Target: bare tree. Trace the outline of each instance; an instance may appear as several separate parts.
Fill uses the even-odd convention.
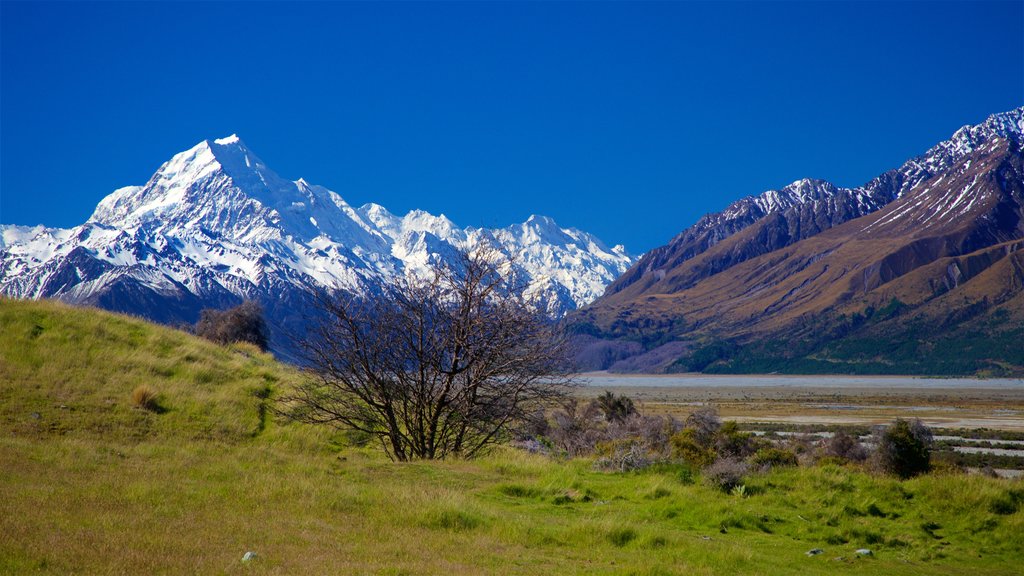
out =
[[[303,347],[314,377],[284,399],[289,414],[305,422],[333,425],[375,435],[393,460],[444,458],[450,455],[471,457],[492,444],[504,440],[513,428],[537,415],[537,408],[565,398],[573,382],[569,374],[568,348],[562,333],[527,300],[508,260],[492,249],[481,249],[461,255],[455,265],[434,264],[426,277],[408,277],[376,296],[360,298],[351,295],[323,296],[318,300],[323,319],[310,333]]]

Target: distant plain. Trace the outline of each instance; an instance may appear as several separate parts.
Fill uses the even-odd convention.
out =
[[[890,422],[896,417],[919,418],[930,426],[948,428],[990,428],[1006,430],[1024,430],[1024,379],[926,378],[903,376],[851,376],[731,375],[727,376],[691,375],[632,375],[595,372],[581,375],[581,380],[587,385],[578,392],[583,397],[592,397],[606,390],[629,395],[642,405],[645,412],[686,416],[696,405],[713,404],[724,417],[740,421],[779,422],[799,424],[880,424]]]

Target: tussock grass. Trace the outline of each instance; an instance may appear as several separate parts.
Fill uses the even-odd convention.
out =
[[[476,461],[390,463],[372,444],[360,447],[329,431],[279,423],[259,410],[300,375],[249,347],[221,347],[125,317],[45,303],[0,302],[0,573],[85,574],[945,574],[1016,574],[1024,545],[1024,482],[947,473],[902,481],[836,465],[805,468],[781,467],[747,476],[743,497],[708,486],[692,469],[669,466],[628,473],[599,473],[587,459],[560,462],[502,447]],[[134,409],[125,399],[143,382],[161,393],[169,410],[162,414]],[[259,562],[241,563],[245,551],[258,553]],[[857,558],[854,549],[872,548],[873,558]],[[820,546],[826,553],[808,558],[803,552]]]
[[[131,394],[131,402],[135,407],[154,412],[160,412],[161,408],[159,401],[159,394],[150,386],[143,384],[134,388]]]

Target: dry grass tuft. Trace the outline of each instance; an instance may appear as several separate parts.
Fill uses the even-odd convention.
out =
[[[131,402],[135,407],[153,412],[160,412],[159,397],[157,391],[148,385],[143,384],[134,388],[131,394]]]

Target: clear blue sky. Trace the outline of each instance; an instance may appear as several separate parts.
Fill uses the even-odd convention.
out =
[[[1024,2],[993,3],[520,3],[37,3],[3,2],[0,8],[0,223],[70,226],[83,222],[101,198],[119,186],[144,183],[162,162],[201,140],[236,133],[279,174],[328,186],[356,206],[373,200],[400,214],[415,207],[447,215],[464,227],[507,225],[539,212],[640,253],[664,243],[705,213],[720,210],[730,201],[809,176],[855,186],[927,149],[960,126],[1024,104]]]

